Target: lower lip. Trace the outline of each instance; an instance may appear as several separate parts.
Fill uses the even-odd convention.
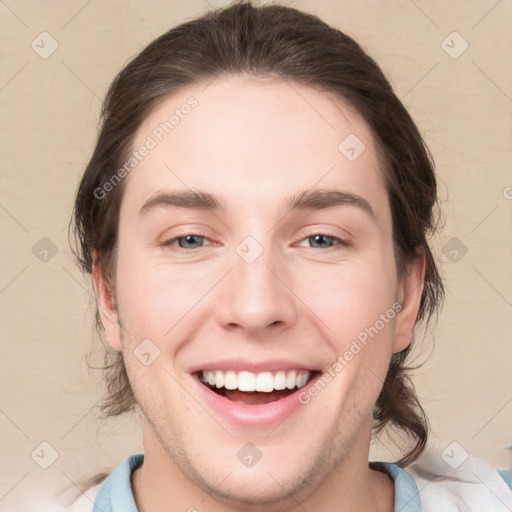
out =
[[[266,404],[252,405],[248,405],[230,400],[216,393],[200,382],[199,378],[195,374],[191,377],[199,388],[202,397],[211,410],[218,416],[226,420],[231,424],[238,427],[267,428],[277,426],[298,409],[304,406],[299,400],[299,395],[307,391],[308,388],[313,385],[320,375],[313,377],[308,384],[288,396]]]

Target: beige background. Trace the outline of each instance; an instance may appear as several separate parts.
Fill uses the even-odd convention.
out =
[[[125,456],[142,451],[139,422],[133,416],[102,423],[96,416],[102,391],[99,372],[88,373],[84,355],[92,348],[92,315],[88,304],[90,287],[74,266],[65,233],[79,177],[91,153],[95,139],[101,98],[114,75],[141,47],[176,24],[226,2],[212,0],[135,2],[107,1],[46,1],[0,1],[1,47],[0,105],[2,110],[0,216],[2,230],[0,284],[2,356],[0,360],[0,510],[12,510],[28,495],[56,492],[105,467],[113,468]],[[431,339],[426,340],[419,360],[430,359],[416,375],[417,389],[443,447],[455,440],[466,450],[501,468],[510,467],[512,451],[503,448],[512,444],[511,328],[512,294],[512,198],[511,151],[512,72],[510,53],[512,38],[512,3],[508,1],[326,1],[294,0],[288,4],[314,13],[357,39],[382,66],[430,145],[437,163],[446,222],[443,232],[434,239],[448,290],[444,311],[437,327],[434,352]],[[44,60],[30,45],[45,30],[59,43],[56,51]],[[56,245],[57,253],[43,262],[31,251],[43,236]],[[443,248],[455,236],[468,251],[458,262]],[[450,57],[441,44],[454,30],[461,35],[446,39],[454,53],[467,41],[469,48],[457,58]],[[47,441],[59,455],[56,461],[45,471],[31,457],[48,460],[52,450],[41,444]]]

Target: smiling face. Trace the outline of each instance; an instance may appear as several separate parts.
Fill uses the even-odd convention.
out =
[[[295,492],[308,495],[314,488],[339,478],[338,471],[362,479],[367,469],[373,409],[384,380],[392,353],[404,349],[410,341],[422,290],[423,264],[420,258],[403,280],[397,274],[393,252],[391,213],[375,143],[363,119],[343,100],[298,84],[232,77],[188,88],[158,105],[140,127],[132,148],[140,148],[151,138],[157,143],[128,175],[120,212],[115,310],[98,266],[94,270],[95,284],[109,341],[116,350],[122,350],[134,394],[144,414],[145,465],[157,478],[171,474],[185,496],[202,487],[212,498],[244,502],[276,502]],[[193,95],[198,104],[166,134],[156,129]]]

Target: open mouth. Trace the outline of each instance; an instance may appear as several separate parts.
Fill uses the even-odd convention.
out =
[[[274,402],[291,395],[305,386],[321,372],[317,371],[299,370],[255,373],[244,371],[239,372],[231,371],[200,371],[195,374],[202,384],[218,395],[232,401],[247,405],[260,405]]]

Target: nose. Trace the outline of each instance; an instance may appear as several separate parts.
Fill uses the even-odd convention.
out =
[[[297,305],[291,282],[292,278],[283,258],[279,257],[274,251],[265,249],[254,262],[236,253],[233,258],[233,268],[218,291],[216,312],[218,321],[223,328],[233,331],[238,330],[243,331],[246,336],[255,339],[289,328],[297,320]]]

